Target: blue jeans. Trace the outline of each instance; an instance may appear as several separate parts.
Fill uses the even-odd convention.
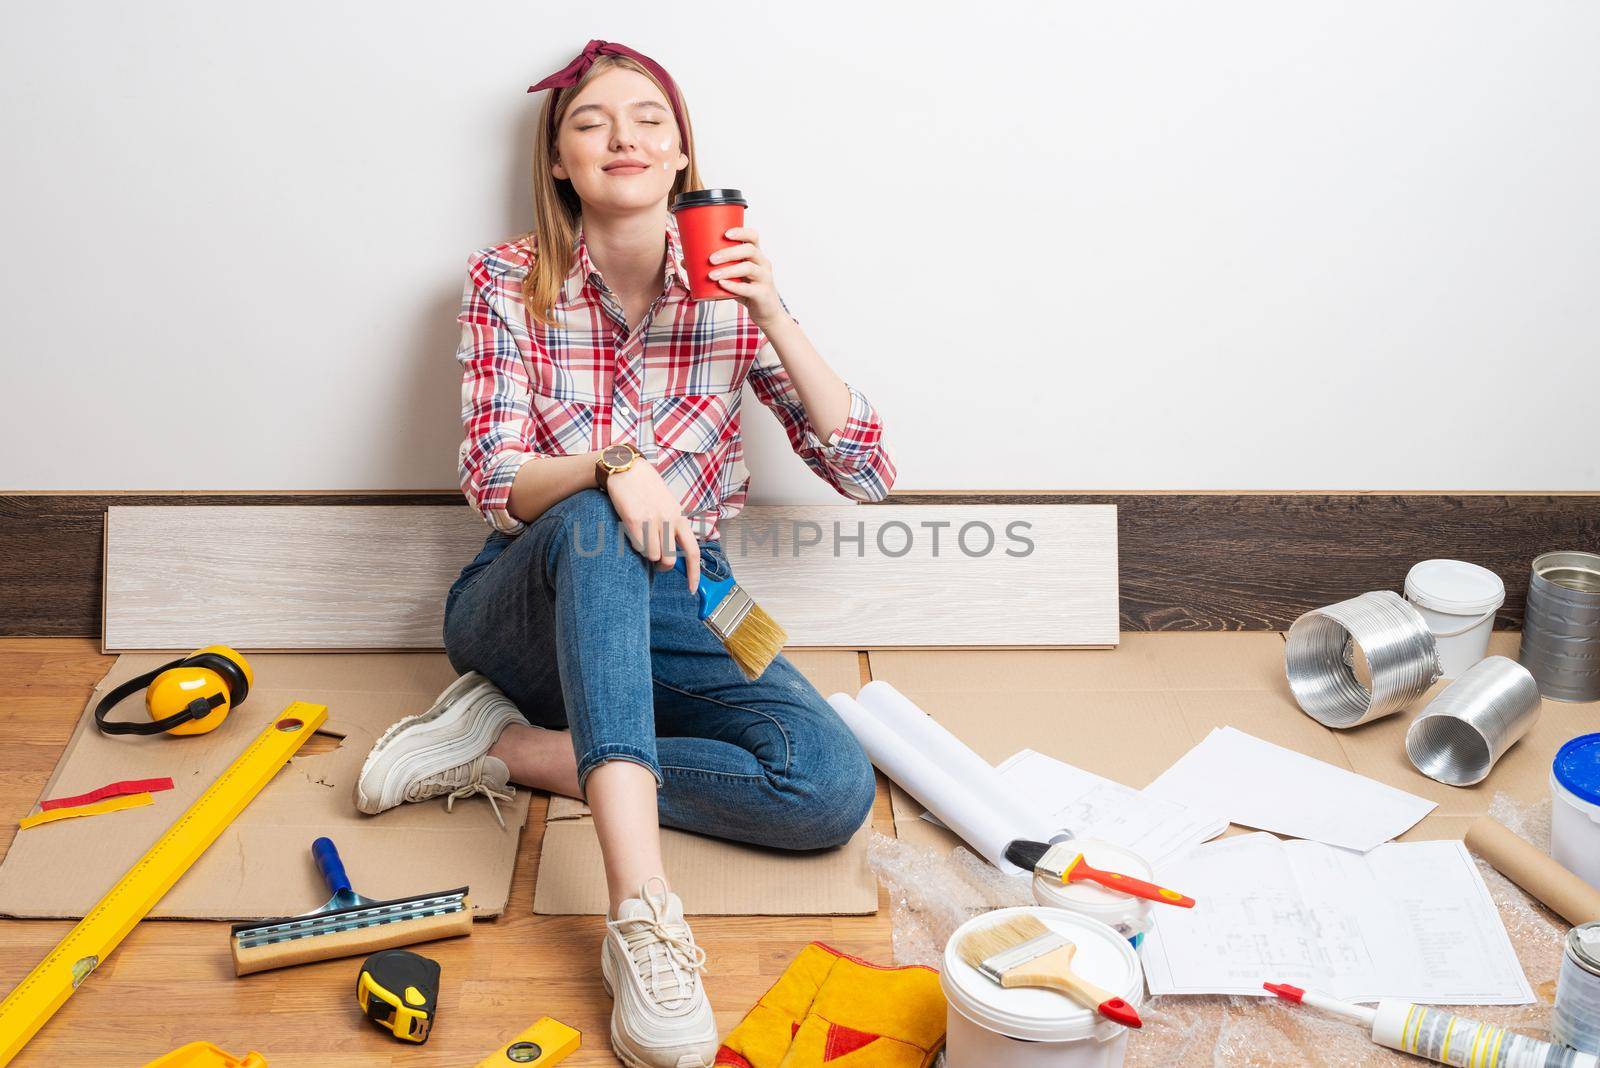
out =
[[[585,489],[553,505],[515,536],[494,532],[452,585],[446,601],[444,635],[447,657],[458,672],[476,670],[492,680],[537,727],[570,729],[581,787],[593,769],[607,760],[630,760],[656,775],[661,825],[749,843],[799,850],[837,846],[850,838],[870,813],[874,794],[873,768],[857,741],[816,688],[781,654],[755,682],[747,679],[703,621],[682,572],[658,570],[628,543],[611,500],[598,489]],[[702,570],[721,578],[731,573],[718,541],[701,543]]]

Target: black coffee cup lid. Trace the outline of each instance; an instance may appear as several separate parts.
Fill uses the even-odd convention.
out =
[[[748,206],[741,190],[728,188],[718,188],[687,191],[676,196],[671,209],[675,211],[687,208],[719,204],[736,204],[742,206]]]

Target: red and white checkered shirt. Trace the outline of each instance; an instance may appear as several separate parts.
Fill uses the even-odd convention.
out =
[[[675,217],[669,216],[663,289],[639,325],[630,332],[621,305],[593,266],[580,227],[575,256],[551,315],[562,326],[548,327],[528,316],[520,291],[534,252],[532,236],[479,250],[470,255],[461,311],[462,414],[465,436],[457,459],[462,488],[468,500],[494,529],[514,534],[526,526],[507,511],[513,479],[523,464],[547,456],[589,452],[623,440],[633,443],[674,491],[699,540],[720,538],[719,521],[742,510],[749,481],[739,423],[742,384],[748,380],[759,400],[777,415],[795,451],[811,470],[847,497],[867,502],[884,498],[896,474],[880,417],[864,395],[851,385],[849,419],[825,444],[820,438],[774,349],[737,300],[691,301]]]

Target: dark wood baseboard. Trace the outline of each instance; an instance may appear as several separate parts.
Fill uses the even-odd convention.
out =
[[[1140,493],[918,492],[891,494],[889,504],[1116,504],[1118,512],[1122,628],[1126,630],[1225,630],[1282,629],[1305,611],[1373,589],[1400,589],[1411,564],[1439,556],[1471,560],[1499,573],[1507,584],[1507,600],[1495,623],[1502,628],[1520,628],[1531,560],[1541,552],[1562,549],[1600,550],[1600,494],[1378,493]],[[0,636],[99,636],[103,512],[109,504],[464,505],[458,492],[399,493],[43,493],[0,496]]]
[[[102,569],[105,509],[112,505],[358,505],[362,504],[427,505],[465,504],[460,492],[391,493],[39,493],[0,495],[0,636],[100,637]],[[183,551],[180,544],[172,546],[175,553]]]
[[[1600,551],[1600,494],[1382,493],[927,493],[891,494],[886,503],[1008,503],[1115,504],[1118,508],[1121,625],[1125,631],[1284,629],[1303,612],[1376,589],[1402,590],[1407,571],[1418,561],[1434,558],[1464,559],[1491,569],[1505,581],[1508,596],[1495,621],[1499,629],[1521,628],[1531,563],[1539,553],[1561,549]]]

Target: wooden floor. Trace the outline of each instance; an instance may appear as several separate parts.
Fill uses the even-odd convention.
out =
[[[563,1065],[616,1065],[607,1040],[610,1000],[602,989],[598,965],[602,918],[533,916],[532,901],[545,803],[538,797],[523,839],[510,904],[499,921],[477,924],[474,936],[423,948],[444,967],[438,1029],[422,1048],[396,1042],[359,1017],[353,996],[357,960],[334,961],[239,979],[232,974],[226,923],[154,921],[141,924],[13,1061],[14,1068],[95,1064],[134,1068],[190,1041],[209,1040],[236,1056],[257,1049],[273,1068],[468,1068],[539,1016],[550,1015],[582,1030],[585,1045]],[[35,803],[91,691],[113,661],[89,639],[12,639],[0,639],[0,854],[8,848],[19,820]],[[695,934],[709,954],[708,991],[724,1032],[732,1028],[804,944],[815,939],[874,961],[891,961],[889,914],[881,899],[878,915],[859,917],[709,917],[694,921]],[[71,927],[72,923],[0,920],[0,991],[10,991]],[[873,825],[892,835],[887,794],[881,777]]]

